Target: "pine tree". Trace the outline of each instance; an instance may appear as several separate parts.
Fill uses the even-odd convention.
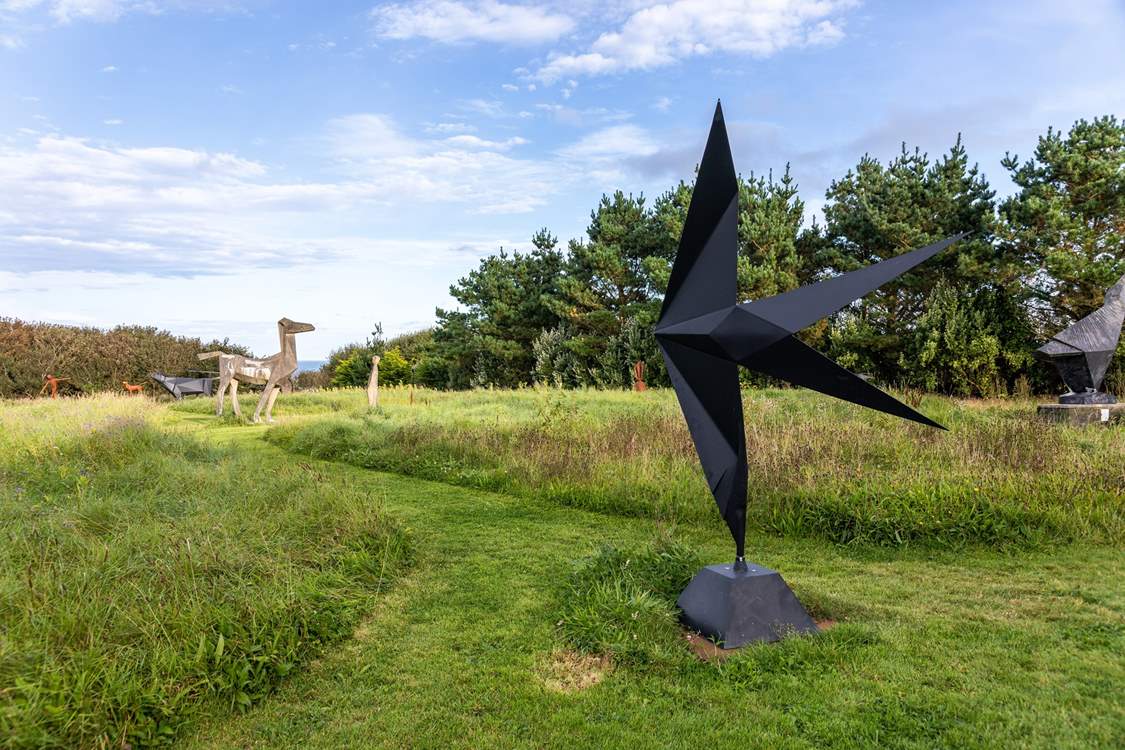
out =
[[[898,366],[903,353],[912,349],[916,323],[936,282],[940,279],[973,295],[992,288],[1016,295],[1023,270],[1018,254],[1000,252],[991,240],[994,232],[994,192],[976,166],[970,167],[960,136],[945,157],[933,164],[920,150],[903,150],[887,167],[866,154],[854,170],[830,185],[824,210],[826,222],[824,240],[805,243],[815,253],[812,262],[824,272],[847,272],[964,231],[971,236],[916,270],[879,288],[839,315],[832,338],[834,353],[842,363],[892,382],[902,379]]]
[[[1020,192],[1003,202],[999,210],[1003,223],[1002,238],[1006,245],[1029,261],[1035,272],[1029,276],[1029,283],[1036,296],[1044,335],[1101,307],[1106,289],[1125,274],[1125,122],[1108,115],[1091,121],[1078,120],[1066,136],[1052,129],[1039,139],[1033,158],[1021,164],[1016,155],[1006,155],[1003,163]]]

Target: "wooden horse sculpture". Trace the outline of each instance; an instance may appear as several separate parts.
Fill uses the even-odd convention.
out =
[[[121,381],[124,388],[129,394],[138,395],[143,395],[143,384],[134,385],[129,383],[126,381]]]
[[[264,359],[250,359],[240,355],[215,351],[198,354],[198,359],[203,360],[218,357],[220,381],[217,400],[216,415],[223,416],[225,395],[229,387],[234,414],[240,417],[241,412],[237,394],[238,383],[261,384],[265,386],[252,419],[253,423],[258,423],[264,408],[267,422],[272,422],[272,408],[284,381],[290,378],[297,368],[297,357],[295,343],[295,334],[316,330],[313,325],[282,318],[278,323],[281,352]]]
[[[59,378],[49,374],[44,376],[44,384],[39,394],[42,395],[50,388],[50,394],[52,399],[57,399],[58,397],[59,383],[68,382],[70,378]]]

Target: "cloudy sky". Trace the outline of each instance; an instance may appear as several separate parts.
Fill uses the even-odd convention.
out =
[[[565,240],[582,233],[600,193],[618,188],[652,197],[693,172],[716,98],[723,99],[737,165],[744,173],[791,167],[812,210],[820,206],[826,186],[866,152],[886,160],[905,142],[938,155],[962,132],[967,147],[1002,195],[1011,189],[999,162],[1006,150],[1028,156],[1039,132],[1102,114],[1125,114],[1125,0],[709,0],[524,2],[520,0],[426,0],[385,3],[240,0],[0,0],[0,316],[95,325],[144,322],[202,338],[230,336],[266,355],[277,349],[273,323],[283,315],[319,326],[298,343],[302,359],[318,358],[381,321],[390,333],[429,325],[435,306],[449,306],[448,285],[499,246],[521,249],[543,225]]]

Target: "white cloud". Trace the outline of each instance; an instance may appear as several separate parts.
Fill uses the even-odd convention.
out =
[[[858,0],[672,0],[661,4],[650,4],[632,13],[617,30],[603,33],[584,51],[571,54],[554,54],[532,76],[541,82],[552,83],[567,76],[598,75],[635,70],[649,70],[673,64],[686,58],[719,52],[767,57],[790,47],[831,43],[843,36],[837,16],[858,4]]]
[[[478,131],[476,127],[467,123],[461,122],[442,122],[426,126],[426,132],[433,134],[453,134],[470,133]]]
[[[103,124],[110,126],[116,126],[124,123],[123,119],[113,118],[103,120]]]
[[[109,65],[102,68],[100,72],[105,73],[113,73],[118,71],[118,68],[114,65]]]
[[[392,226],[410,211],[416,216],[450,215],[448,206],[467,214],[513,214],[531,212],[568,191],[598,191],[618,186],[633,164],[658,149],[651,135],[635,125],[617,125],[592,133],[570,146],[539,156],[517,156],[528,141],[519,136],[493,140],[466,133],[408,136],[386,114],[364,113],[329,120],[319,138],[310,142],[327,168],[319,181],[284,179],[263,163],[228,153],[166,146],[137,148],[66,136],[30,134],[35,140],[0,140],[0,255],[8,272],[103,271],[118,274],[146,273],[162,277],[230,273],[235,269],[290,266],[352,257],[371,242],[372,220]]]
[[[398,3],[373,9],[371,13],[376,32],[381,37],[395,39],[425,38],[444,43],[482,41],[506,44],[534,44],[556,40],[574,28],[574,21],[566,15],[551,12],[539,6],[508,4],[494,0],[478,0],[474,2],[462,2],[455,0],[420,0],[409,3]]]
[[[661,112],[668,112],[673,101],[667,96],[661,96],[653,103],[653,108]]]
[[[658,150],[659,146],[644,129],[635,125],[628,124],[611,126],[587,135],[574,144],[560,150],[560,154],[569,159],[592,160],[617,159],[624,157],[650,155]]]
[[[500,151],[506,151],[515,146],[528,144],[526,139],[517,136],[501,141],[494,141],[480,138],[473,135],[458,135],[445,139],[444,143],[454,146],[473,149],[486,149]]]
[[[595,107],[580,109],[560,104],[550,103],[539,103],[535,107],[544,112],[550,113],[557,122],[571,126],[580,127],[591,125],[625,121],[631,119],[632,115],[628,112],[620,110],[612,110],[602,107]]]
[[[502,90],[509,92],[514,92],[519,91],[519,86],[514,84],[505,83],[501,85]]]
[[[241,95],[244,93],[242,89],[235,85],[231,84],[225,84],[219,88],[220,93],[230,95]]]
[[[0,48],[4,49],[13,50],[19,49],[25,46],[24,41],[19,37],[9,34],[0,34]]]
[[[464,110],[489,117],[494,118],[504,117],[506,114],[503,104],[497,100],[488,100],[477,98],[460,101],[458,106]]]

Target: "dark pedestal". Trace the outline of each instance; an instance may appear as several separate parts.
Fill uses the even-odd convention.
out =
[[[1059,398],[1059,403],[1067,405],[1112,405],[1117,403],[1116,398],[1112,395],[1108,393],[1097,391],[1083,391],[1085,392],[1063,394]]]
[[[775,641],[792,634],[817,632],[817,626],[777,571],[748,563],[745,570],[735,570],[734,564],[708,566],[700,571],[683,591],[677,601],[685,625],[720,643],[726,648],[734,648],[756,641]]]
[[[1098,405],[1094,404],[1046,404],[1038,406],[1037,415],[1039,419],[1046,422],[1079,426],[1098,424],[1107,425],[1125,421],[1125,404]]]

